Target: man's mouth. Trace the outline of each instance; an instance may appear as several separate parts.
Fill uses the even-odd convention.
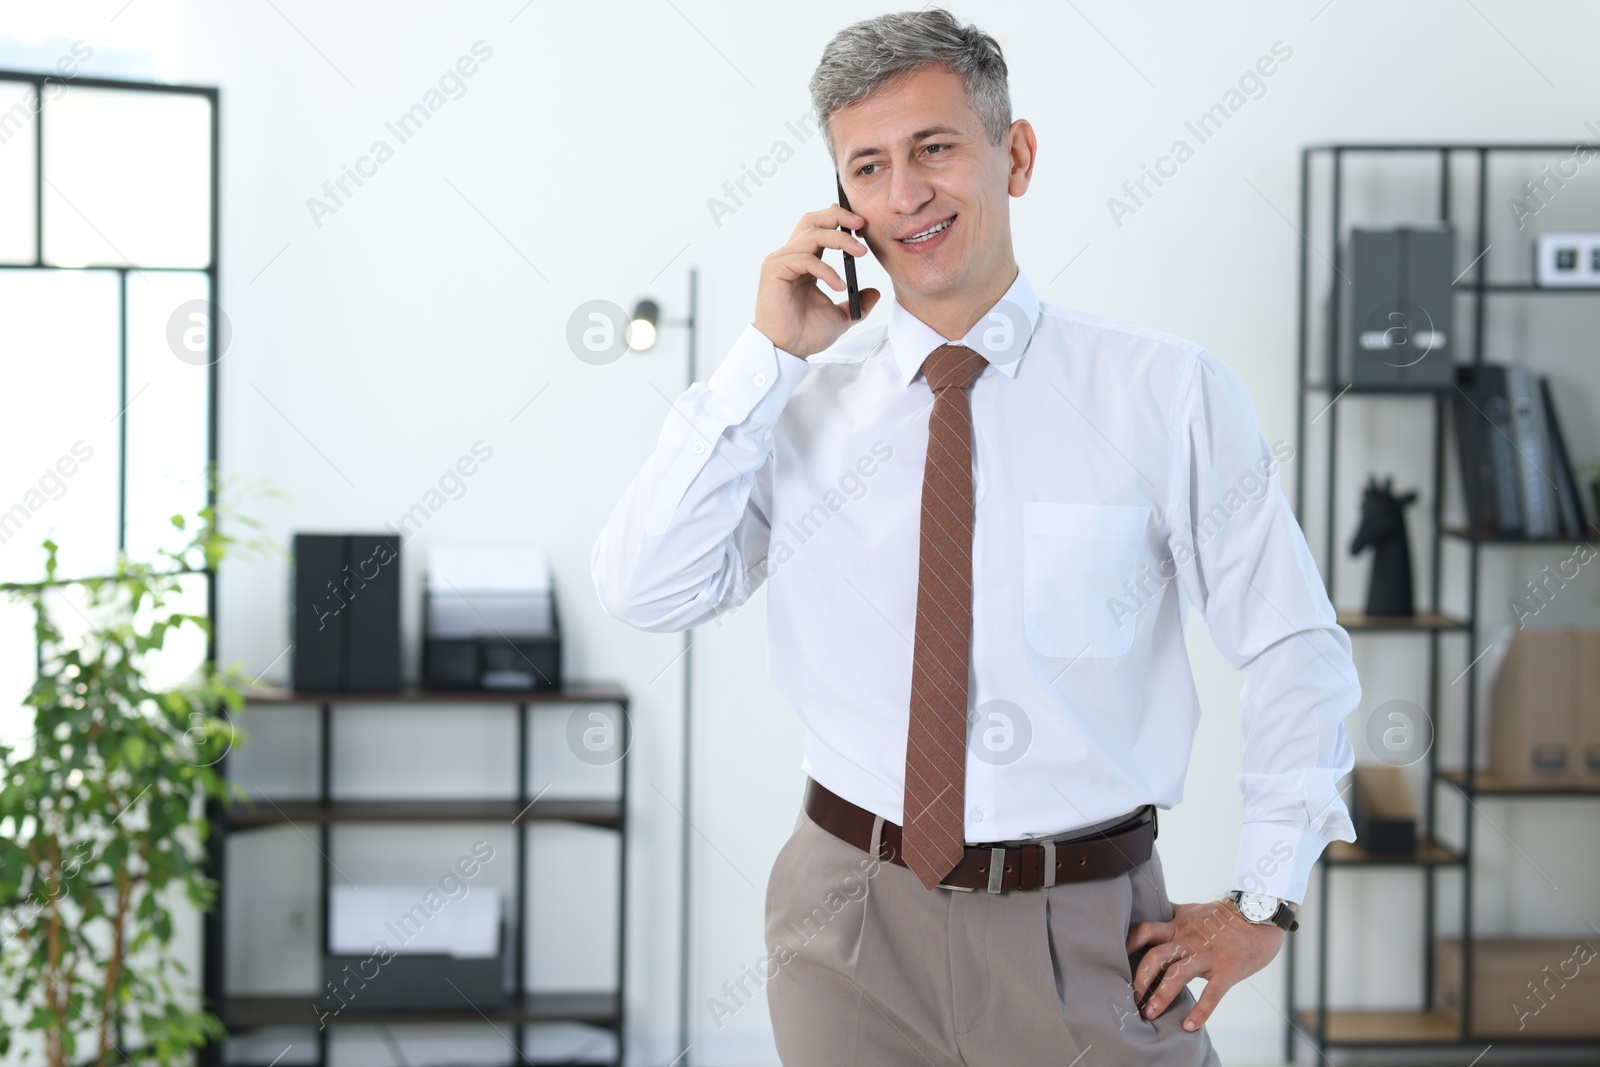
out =
[[[945,231],[954,223],[956,216],[952,215],[940,221],[925,229],[906,237],[899,238],[899,243],[913,247],[927,242]]]

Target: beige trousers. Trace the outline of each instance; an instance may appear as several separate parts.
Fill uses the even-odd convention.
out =
[[[766,900],[765,937],[769,955],[766,989],[777,1048],[785,1067],[1122,1067],[1220,1067],[1204,1026],[1191,1034],[1180,1026],[1195,1000],[1186,989],[1157,1020],[1144,1020],[1136,1009],[1125,939],[1133,923],[1173,917],[1158,854],[1124,876],[1000,894],[924,889],[910,870],[875,859],[817,826],[803,812],[771,871]]]

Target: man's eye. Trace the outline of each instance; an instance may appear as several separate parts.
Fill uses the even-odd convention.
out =
[[[859,176],[868,176],[867,173],[868,169],[879,165],[875,164],[868,164],[858,169],[857,174]]]
[[[934,144],[927,146],[927,151],[933,151],[939,149],[949,148],[951,146],[944,144]]]

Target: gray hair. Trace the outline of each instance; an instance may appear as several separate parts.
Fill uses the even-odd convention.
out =
[[[927,10],[886,14],[850,25],[830,40],[809,83],[812,103],[831,155],[837,157],[827,121],[835,111],[855,104],[896,78],[926,66],[940,66],[964,77],[967,103],[979,117],[992,144],[999,145],[1012,121],[1006,64],[998,41],[974,25],[963,26],[946,10],[935,7]]]

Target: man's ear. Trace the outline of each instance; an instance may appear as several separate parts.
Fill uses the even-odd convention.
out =
[[[1007,135],[1009,145],[1008,149],[1009,171],[1007,190],[1011,197],[1020,197],[1026,192],[1030,183],[1036,157],[1037,143],[1033,129],[1026,119],[1018,119],[1009,127]]]

